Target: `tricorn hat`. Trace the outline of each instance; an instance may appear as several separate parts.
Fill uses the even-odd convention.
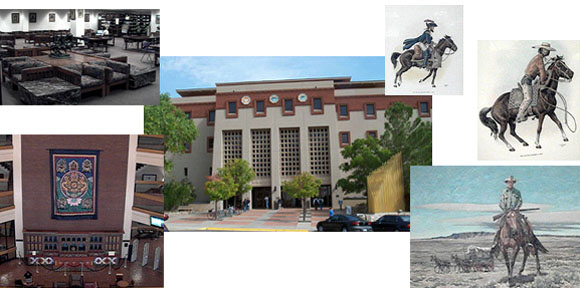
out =
[[[511,175],[505,179],[504,182],[511,182],[516,183],[517,180],[513,177],[515,176],[511,176]]]
[[[438,26],[434,21],[429,19],[425,19],[424,22],[425,22],[427,27],[438,27]]]
[[[535,45],[531,47],[535,49],[542,48],[543,48],[550,51],[556,51],[556,49],[552,48],[550,43],[546,42],[542,42],[541,45]]]

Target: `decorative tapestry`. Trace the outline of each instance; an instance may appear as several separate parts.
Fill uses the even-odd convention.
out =
[[[52,219],[97,219],[97,168],[99,151],[93,150],[50,150],[51,162],[52,211]]]

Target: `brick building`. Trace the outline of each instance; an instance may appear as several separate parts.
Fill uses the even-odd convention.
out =
[[[338,77],[228,83],[218,83],[215,88],[209,88],[177,90],[181,98],[172,98],[172,103],[185,112],[196,124],[200,136],[192,143],[188,143],[187,154],[172,157],[174,168],[170,177],[178,179],[186,178],[196,186],[196,204],[210,203],[203,189],[207,176],[212,175],[230,159],[242,158],[250,163],[256,173],[252,191],[241,197],[250,199],[252,208],[265,208],[266,196],[270,202],[269,207],[274,207],[272,201],[281,198],[285,207],[291,207],[301,205],[280,190],[282,183],[302,172],[307,171],[322,180],[319,197],[323,198],[326,206],[339,207],[338,200],[358,196],[346,195],[336,185],[337,180],[345,176],[338,166],[344,161],[340,153],[341,149],[356,139],[366,137],[379,137],[384,131],[385,111],[393,102],[402,102],[414,108],[414,116],[430,121],[431,113],[431,96],[384,96],[384,81],[351,81],[350,77]]]

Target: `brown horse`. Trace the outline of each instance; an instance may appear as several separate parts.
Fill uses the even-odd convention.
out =
[[[534,234],[528,221],[517,211],[510,211],[505,216],[505,221],[500,229],[499,246],[500,250],[504,257],[506,266],[508,270],[508,273],[510,280],[513,275],[513,270],[516,259],[521,247],[524,253],[523,262],[518,274],[519,276],[523,273],[527,259],[530,254],[536,256],[536,262],[537,274],[540,275],[540,269],[539,252],[547,253],[548,251],[539,241]],[[510,258],[508,251],[511,248],[514,252]]]
[[[412,58],[414,53],[413,49],[409,49],[402,53],[396,52],[392,53],[391,57],[391,61],[395,69],[397,68],[397,61],[398,57],[402,66],[396,74],[394,81],[394,87],[398,87],[401,86],[402,80],[402,74],[409,70],[410,68],[415,67],[419,67],[419,63],[423,63],[423,60],[417,61],[413,61]],[[453,54],[458,48],[450,36],[446,35],[435,45],[433,53],[436,53],[440,56],[444,56],[447,49],[451,49]],[[429,74],[424,78],[420,80],[419,79],[419,83],[423,82],[433,75],[431,85],[432,83],[432,87],[436,87],[434,82],[436,77],[438,68],[429,68]]]
[[[537,105],[531,109],[538,120],[537,135],[535,144],[537,149],[541,149],[540,140],[540,136],[545,116],[549,116],[558,127],[562,135],[564,143],[568,141],[563,129],[562,125],[555,113],[557,102],[555,95],[558,87],[559,79],[562,78],[568,80],[572,80],[574,73],[566,64],[561,56],[557,56],[551,59],[552,62],[547,69],[549,78],[545,86],[540,90]],[[482,109],[479,114],[480,121],[490,129],[495,139],[499,136],[500,140],[505,144],[509,151],[515,151],[515,149],[505,138],[504,134],[508,126],[510,127],[510,134],[520,142],[524,146],[528,146],[528,143],[516,134],[516,119],[518,111],[517,107],[509,110],[508,105],[511,92],[507,92],[498,97],[492,107],[487,107]],[[491,111],[492,119],[486,116]],[[497,123],[501,126],[498,132]]]

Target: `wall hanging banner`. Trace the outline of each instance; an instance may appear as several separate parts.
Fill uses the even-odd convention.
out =
[[[81,219],[85,218],[93,219],[97,219],[97,197],[98,163],[99,151],[93,150],[50,150],[51,166],[52,207],[52,219]]]

